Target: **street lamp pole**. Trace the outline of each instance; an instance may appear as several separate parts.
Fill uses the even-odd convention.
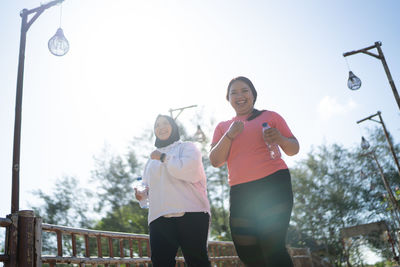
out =
[[[173,109],[169,109],[170,117],[176,120],[178,117],[185,109],[197,107],[197,105],[190,105],[192,106],[188,106],[180,108]],[[201,143],[208,141],[206,136],[199,125],[197,125],[197,130],[194,135],[193,138],[195,140]],[[179,111],[179,112],[174,118],[173,114],[174,111]]]
[[[344,53],[343,52],[343,57],[345,57],[353,55],[359,53],[363,53],[371,56],[381,60],[390,85],[392,89],[395,99],[400,110],[400,98],[395,85],[385,58],[383,52],[381,48],[382,44],[381,42],[375,42],[375,44],[371,46],[361,49]],[[367,50],[375,49],[373,48],[376,48],[379,54],[375,54]]]
[[[12,176],[12,190],[11,209],[11,213],[17,212],[19,209],[19,186],[20,178],[19,180],[20,162],[20,148],[21,130],[22,104],[23,86],[24,66],[25,56],[26,38],[27,32],[36,19],[47,9],[51,7],[64,1],[65,0],[55,0],[36,8],[30,10],[24,9],[21,11],[20,15],[22,19],[21,28],[18,70],[17,83],[16,102],[15,113],[14,134],[13,153]],[[33,17],[28,21],[28,16],[33,13]]]
[[[381,113],[379,110],[377,113],[367,117],[356,122],[358,124],[364,121],[369,120],[379,123],[382,125],[386,137],[387,143],[388,141],[389,147],[391,152],[398,170],[399,176],[400,178],[400,165],[393,146],[392,142],[390,140],[388,132],[382,118]],[[380,117],[379,118],[379,121],[372,119],[376,116]]]
[[[398,203],[394,196],[394,195],[386,178],[384,175],[383,170],[377,158],[375,151],[370,151],[372,152],[365,153],[372,155],[372,157],[375,161],[377,165],[382,180],[385,188],[388,193],[388,197],[393,207],[393,208],[396,212],[395,213],[396,218],[397,216],[397,221],[400,225],[400,219],[398,213],[400,212],[400,208]]]

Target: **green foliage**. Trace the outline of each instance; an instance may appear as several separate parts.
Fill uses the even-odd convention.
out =
[[[230,232],[229,223],[229,212],[228,208],[229,194],[229,185],[227,180],[228,174],[226,165],[220,168],[216,168],[212,167],[210,162],[208,156],[203,158],[203,162],[205,169],[206,174],[208,181],[208,194],[210,201],[211,211],[212,215],[211,220],[211,234],[215,239],[220,240],[232,240]]]
[[[345,251],[341,242],[340,229],[361,224],[384,220],[390,225],[392,230],[397,229],[397,227],[390,210],[386,209],[388,205],[382,202],[382,197],[386,192],[375,162],[359,148],[350,149],[334,144],[330,146],[322,145],[308,154],[307,158],[291,170],[295,202],[289,234],[289,241],[292,246],[308,246],[322,255],[329,258],[332,263],[339,264],[345,260],[345,255],[350,254],[350,260],[356,261],[358,251],[355,247]],[[398,184],[399,178],[393,166],[393,160],[387,150],[387,146],[380,142],[386,142],[383,132],[378,129],[371,132],[368,138],[374,148],[390,185],[394,187]],[[367,238],[368,244],[375,248],[378,248],[382,256],[393,256],[387,242],[376,242],[376,238]],[[362,169],[364,175],[359,175]]]
[[[134,151],[129,151],[125,157],[110,155],[105,149],[99,158],[96,158],[96,167],[92,174],[92,181],[98,184],[96,194],[99,200],[97,208],[98,212],[107,207],[110,209],[118,212],[121,208],[129,203],[134,197],[133,183],[138,176],[140,176],[139,168],[139,164],[136,158]]]
[[[98,221],[94,227],[94,229],[100,230],[120,232],[133,233],[148,234],[147,219],[148,210],[140,208],[138,202],[131,201],[130,203],[119,208],[119,210],[112,210],[105,215],[100,221]]]
[[[37,216],[42,217],[44,223],[77,227],[84,228],[88,228],[92,225],[92,221],[88,218],[89,210],[88,200],[93,195],[89,192],[79,187],[79,183],[77,179],[73,177],[64,177],[61,179],[57,180],[52,194],[46,194],[41,189],[32,193],[38,197],[45,203],[41,206],[33,209],[36,215]],[[43,253],[56,254],[56,235],[45,232],[43,235]],[[64,252],[71,250],[71,244],[67,239],[63,238],[63,248]],[[78,241],[78,247],[81,245]]]
[[[80,188],[78,180],[76,178],[67,176],[56,181],[54,190],[52,194],[47,194],[41,190],[34,191],[33,194],[35,195],[45,203],[41,206],[33,209],[36,215],[42,217],[44,223],[52,224],[65,225],[79,227],[89,227],[92,223],[87,215],[89,208],[88,199],[90,199],[92,195],[89,191]]]

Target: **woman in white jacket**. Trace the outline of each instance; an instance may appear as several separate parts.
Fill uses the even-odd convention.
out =
[[[152,263],[154,267],[175,267],[175,257],[180,246],[187,266],[210,267],[207,251],[207,241],[210,216],[210,208],[206,188],[206,178],[200,152],[193,143],[180,141],[179,130],[174,120],[170,116],[160,115],[156,119],[154,130],[156,138],[155,145],[157,149],[150,154],[150,158],[145,167],[143,175],[143,181],[148,189],[144,192],[136,191],[135,197],[139,200],[143,200],[148,197],[149,207],[148,217]]]

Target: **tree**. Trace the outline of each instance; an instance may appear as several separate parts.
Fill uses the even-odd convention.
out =
[[[385,192],[378,173],[371,160],[367,157],[361,156],[360,148],[347,149],[336,144],[330,146],[322,145],[308,154],[307,158],[298,164],[292,171],[295,204],[293,211],[290,234],[294,238],[289,241],[292,246],[301,245],[301,241],[307,240],[307,244],[313,246],[314,250],[319,250],[321,254],[329,257],[332,263],[342,263],[349,251],[344,251],[341,244],[340,229],[346,227],[379,220],[392,221],[390,213],[386,211],[387,205],[383,205],[382,196]],[[391,181],[395,180],[393,169],[388,153],[382,147],[378,147],[377,152],[382,160],[382,165]],[[372,132],[369,138],[378,144],[382,138],[382,132],[377,130]],[[360,175],[360,167],[363,171],[364,175]],[[386,251],[381,246],[381,251]]]
[[[105,148],[102,155],[96,159],[96,165],[95,169],[92,173],[92,182],[98,184],[96,194],[98,197],[99,201],[97,209],[100,211],[108,207],[111,211],[118,211],[122,207],[128,204],[134,197],[133,183],[140,174],[139,169],[140,165],[133,150],[129,150],[125,157],[110,155],[108,151]]]
[[[141,166],[144,165],[138,161],[135,151],[137,147],[141,147],[145,144],[139,145],[134,145],[134,141],[131,147],[128,148],[128,152],[123,156],[110,155],[107,149],[104,149],[102,155],[96,159],[96,167],[92,174],[92,181],[98,185],[96,194],[99,200],[97,207],[98,211],[107,210],[103,217],[94,225],[94,229],[120,232],[139,233],[148,233],[147,222],[147,210],[140,208],[134,196],[133,182],[141,175]],[[148,142],[145,138],[141,143]]]
[[[211,220],[211,232],[212,236],[219,240],[232,240],[230,232],[229,221],[229,211],[227,205],[229,198],[229,192],[230,188],[228,182],[228,173],[226,164],[223,167],[217,168],[212,167],[210,162],[208,156],[204,156],[203,161],[208,182],[207,184],[208,194],[210,200],[211,212],[212,213]]]
[[[52,224],[65,225],[79,227],[88,227],[93,223],[86,214],[90,209],[89,205],[90,201],[87,200],[91,198],[92,193],[87,190],[80,188],[78,180],[73,177],[66,176],[57,180],[56,179],[55,187],[52,194],[46,194],[40,189],[32,193],[35,195],[45,203],[39,207],[33,207],[34,212],[42,218],[44,223]]]
[[[314,151],[308,154],[308,158],[299,167],[292,170],[295,203],[293,211],[292,224],[297,228],[304,232],[306,236],[311,236],[324,252],[325,255],[332,258],[331,261],[340,253],[340,229],[348,225],[353,225],[358,223],[358,218],[354,215],[359,208],[359,202],[354,197],[354,193],[357,188],[357,182],[350,178],[354,176],[348,157],[350,156],[343,148],[334,144],[331,148],[325,146],[321,146],[319,151]]]
[[[80,188],[78,180],[75,178],[66,176],[56,181],[54,190],[52,194],[46,194],[40,189],[32,193],[35,195],[45,203],[41,206],[32,208],[37,216],[42,217],[44,223],[84,228],[90,228],[93,222],[88,216],[90,209],[89,205],[92,194],[88,191]],[[45,232],[43,236],[43,250],[55,254],[56,252],[56,240],[54,235]],[[71,249],[71,244],[69,240],[63,238],[63,248],[65,251]],[[78,240],[77,247],[81,246]]]

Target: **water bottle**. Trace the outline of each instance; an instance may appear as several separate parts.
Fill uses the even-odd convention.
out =
[[[279,148],[277,144],[270,144],[267,142],[265,142],[268,150],[270,159],[275,160],[275,159],[279,159],[281,156],[281,154]],[[264,135],[264,131],[267,129],[271,128],[266,121],[262,125],[262,132]]]
[[[134,182],[133,186],[136,191],[142,198],[143,199],[139,200],[139,204],[141,208],[148,208],[148,189],[143,182],[142,177],[137,177],[135,181]]]

